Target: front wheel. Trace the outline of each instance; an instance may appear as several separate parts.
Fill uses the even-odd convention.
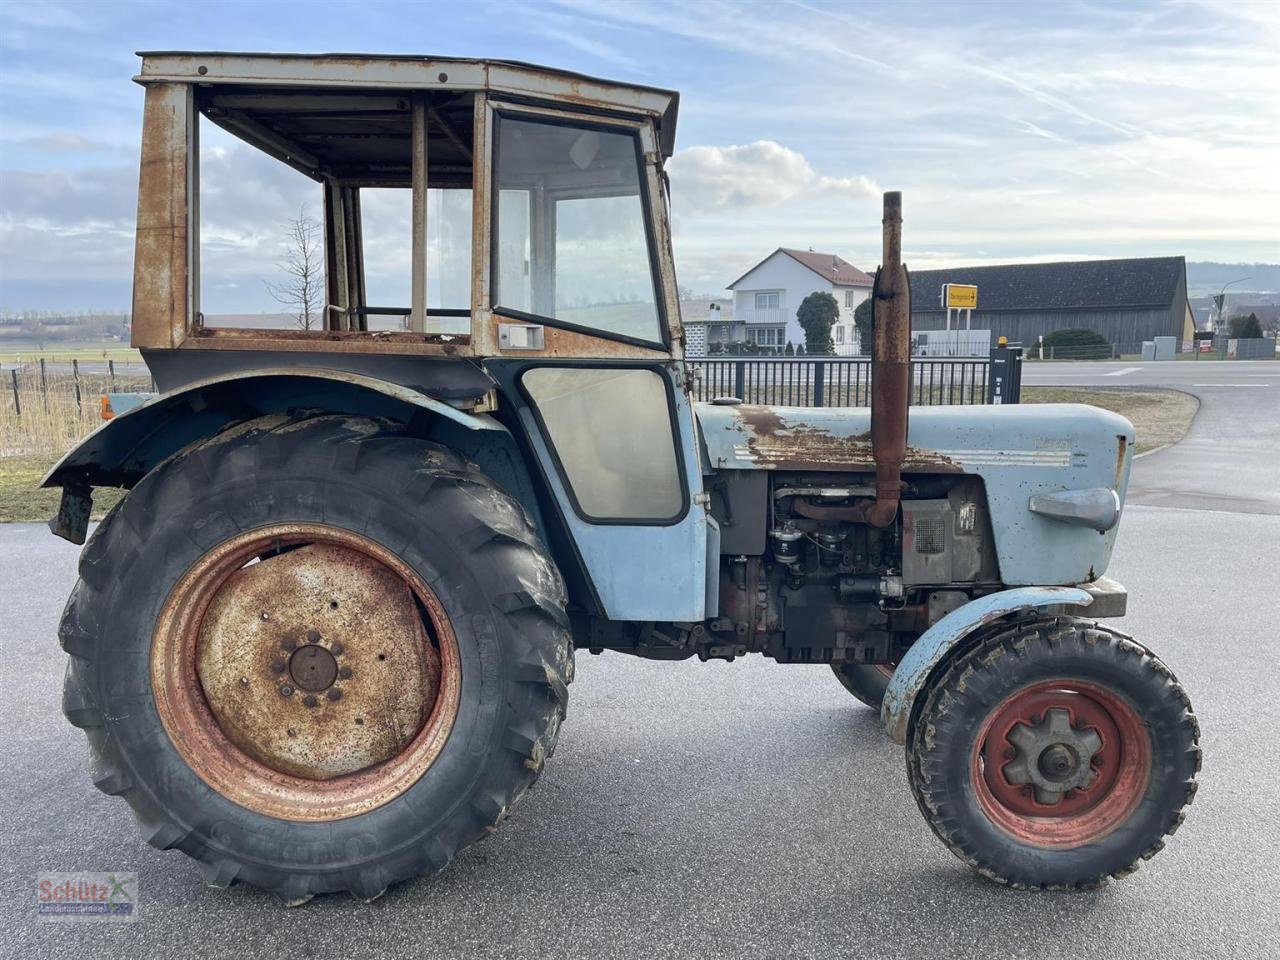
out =
[[[831,663],[832,669],[842,686],[858,700],[878,711],[895,668],[893,664],[842,663]]]
[[[1165,665],[1132,639],[1093,622],[1063,618],[1020,623],[997,631],[954,659],[930,685],[907,740],[909,780],[922,812],[936,834],[959,857],[990,879],[1019,888],[1091,888],[1131,872],[1163,847],[1165,837],[1177,830],[1195,793],[1201,757],[1198,726],[1185,692]]]

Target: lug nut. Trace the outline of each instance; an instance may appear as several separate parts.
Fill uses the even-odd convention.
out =
[[[280,642],[281,648],[287,652],[293,652],[298,646],[297,641],[292,638],[286,638]]]
[[[308,694],[302,700],[303,705],[309,708],[314,707],[318,704],[318,700],[314,695]]]
[[[345,666],[338,670],[338,676],[342,679],[350,679],[353,675],[352,668]]]
[[[282,684],[279,688],[279,692],[282,696],[287,697],[291,696],[294,692],[294,688],[288,684]]]
[[[286,663],[282,660],[277,659],[272,661],[270,669],[276,673],[283,673],[287,667]]]
[[[308,631],[307,636],[307,642],[313,644],[318,644],[321,638],[319,632],[313,629]]]
[[[345,651],[344,645],[340,642],[335,642],[330,646],[331,653],[336,656],[342,655]]]
[[[327,691],[326,695],[329,700],[335,702],[341,698],[342,694],[340,690],[335,688],[331,688]]]

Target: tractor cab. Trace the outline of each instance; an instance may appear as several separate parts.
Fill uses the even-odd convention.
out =
[[[672,152],[677,94],[510,62],[434,58],[146,53],[137,80],[146,88],[135,281],[133,344],[145,350],[251,350],[472,357],[502,356],[666,358],[680,352],[680,332],[662,162]]]

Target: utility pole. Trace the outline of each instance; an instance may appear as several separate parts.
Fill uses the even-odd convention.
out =
[[[1213,298],[1216,312],[1216,320],[1214,321],[1213,332],[1217,333],[1221,331],[1225,325],[1225,292],[1226,288],[1232,285],[1251,279],[1251,277],[1247,276],[1229,282],[1223,285],[1219,295],[1217,295]]]

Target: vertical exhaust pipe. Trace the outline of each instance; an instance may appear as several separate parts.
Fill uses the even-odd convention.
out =
[[[911,366],[910,349],[910,292],[908,275],[902,260],[901,232],[902,218],[902,200],[900,191],[884,193],[883,212],[883,247],[881,268],[877,271],[873,293],[873,330],[871,404],[871,436],[873,457],[876,467],[876,499],[867,506],[865,514],[867,523],[882,528],[892,524],[897,514],[902,488],[901,472],[906,453]]]

